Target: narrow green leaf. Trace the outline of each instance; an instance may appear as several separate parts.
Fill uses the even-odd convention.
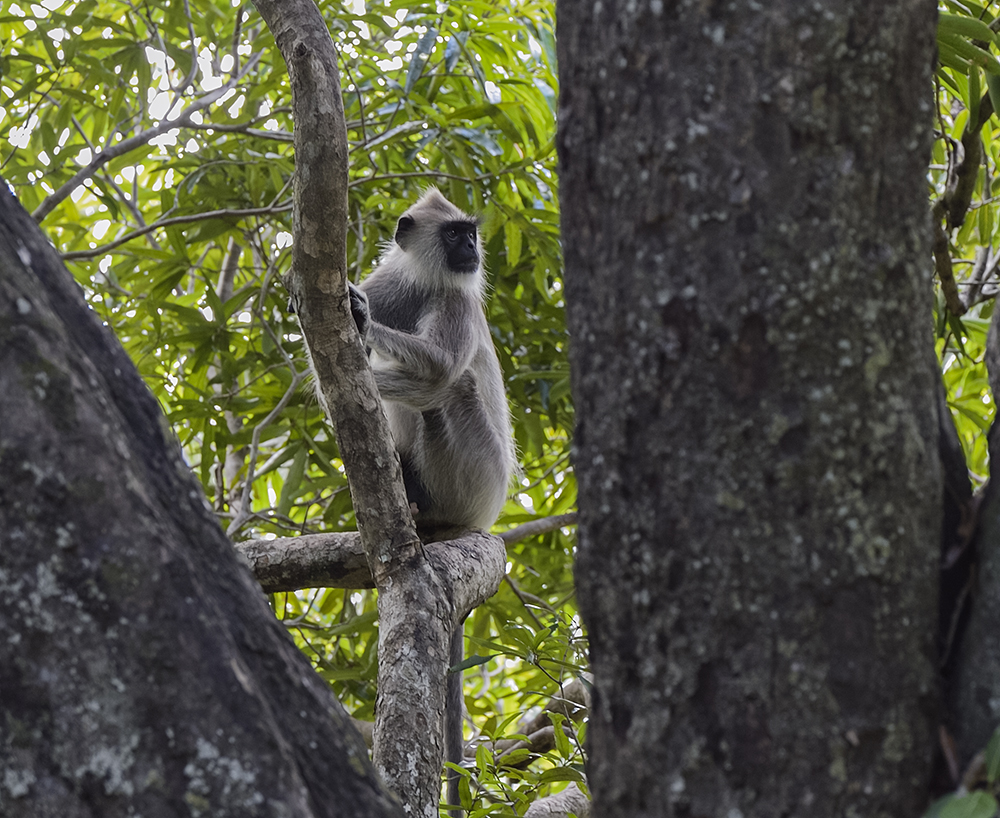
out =
[[[996,114],[1000,116],[1000,76],[989,74],[986,75],[987,90]]]
[[[965,39],[955,34],[938,34],[939,50],[949,48],[962,58],[974,64],[979,65],[989,72],[995,74],[1000,74],[1000,64],[992,54],[974,45]]]
[[[424,66],[435,45],[438,32],[436,28],[430,28],[420,39],[412,55],[404,87],[404,95],[409,95],[415,84],[422,74]]]
[[[482,655],[476,654],[467,658],[460,663],[450,668],[448,672],[459,672],[481,665],[486,664],[501,654]]]
[[[986,770],[988,784],[992,787],[1000,776],[1000,726],[994,732],[986,747],[984,754],[985,758]]]
[[[993,225],[993,208],[988,205],[983,205],[978,208],[978,226],[980,241],[984,244],[990,244],[991,240]]]
[[[573,755],[573,750],[570,744],[569,739],[563,727],[565,718],[562,714],[551,712],[549,716],[554,728],[554,737],[556,749],[559,754],[562,758],[569,758]]]
[[[979,70],[977,66],[971,65],[968,77],[968,106],[970,113],[970,122],[975,123],[978,121],[981,96],[982,95],[981,88]]]
[[[507,259],[508,265],[512,268],[516,266],[521,256],[522,244],[522,234],[518,225],[512,219],[505,222],[504,227],[505,241],[507,252]]]
[[[301,485],[305,470],[308,452],[303,445],[296,453],[287,475],[283,483],[276,511],[282,517],[287,516],[293,502]]]
[[[445,54],[445,70],[450,73],[454,70],[462,53],[462,44],[468,39],[468,32],[462,32],[451,37],[446,45]]]
[[[989,793],[982,791],[977,791],[963,796],[953,796],[951,800],[944,804],[939,814],[940,818],[994,818],[998,807],[996,799]]]
[[[487,743],[480,743],[476,750],[476,765],[477,769],[482,770],[488,769],[492,766],[491,761],[491,754],[486,744]]]
[[[938,37],[945,35],[954,35],[991,43],[995,35],[988,25],[979,20],[969,16],[941,13],[938,18]]]

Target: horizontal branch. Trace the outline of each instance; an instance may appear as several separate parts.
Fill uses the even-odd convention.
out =
[[[577,519],[577,512],[571,512],[566,514],[537,519],[503,532],[499,535],[508,546],[534,536],[538,536],[561,528],[576,525]]]
[[[236,550],[245,558],[256,578],[266,593],[288,592],[302,589],[323,587],[352,589],[373,588],[374,584],[358,531],[306,535],[290,538],[251,540],[235,544]]]
[[[244,558],[265,592],[274,593],[324,587],[354,589],[375,587],[365,557],[358,532],[336,532],[284,538],[250,540],[234,544],[236,549]],[[470,538],[476,544],[483,538],[498,539],[508,546],[530,537],[575,524],[576,512],[532,521],[502,533],[497,538],[482,532],[466,532],[456,529],[447,534],[449,543],[462,542]]]

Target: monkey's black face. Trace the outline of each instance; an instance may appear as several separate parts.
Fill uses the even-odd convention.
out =
[[[439,229],[449,268],[456,273],[474,273],[479,266],[479,254],[477,244],[477,229],[474,223],[462,221],[444,223]]]

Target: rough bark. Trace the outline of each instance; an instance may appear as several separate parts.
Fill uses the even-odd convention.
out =
[[[451,634],[468,611],[457,595],[472,599],[474,589],[462,587],[455,574],[439,573],[417,537],[403,487],[400,467],[372,375],[350,313],[346,286],[347,144],[336,53],[325,24],[312,0],[254,0],[287,64],[292,89],[296,163],[293,266],[288,282],[348,478],[363,547],[379,594],[379,662],[373,758],[377,770],[413,816],[437,817],[444,746],[445,685]],[[483,560],[493,572],[494,591],[503,576],[504,561]]]
[[[255,4],[267,24],[286,63],[292,88],[296,166],[294,196],[292,269],[285,283],[292,293],[324,403],[330,417],[345,467],[365,551],[370,555],[376,575],[401,554],[406,559],[419,545],[402,484],[401,471],[373,377],[349,309],[346,281],[346,253],[348,148],[336,51],[324,21],[312,0],[256,0]]]
[[[569,818],[574,815],[578,818],[589,818],[590,812],[590,801],[578,787],[575,783],[571,783],[567,788],[560,793],[537,800],[531,804],[525,814],[525,818]]]
[[[241,565],[190,474],[155,402],[120,346],[84,302],[82,293],[31,219],[0,184],[0,813],[7,818],[154,816],[388,816],[402,813],[375,777],[362,742],[326,686],[276,622],[250,573]]]
[[[269,540],[253,540],[236,544],[236,549],[247,562],[264,591],[268,593],[286,592],[309,588],[338,588],[357,589],[374,587],[374,582],[358,532],[335,532]]]
[[[971,579],[971,601],[967,622],[958,647],[955,668],[949,681],[949,707],[960,763],[963,769],[979,751],[983,750],[993,732],[1000,724],[1000,640],[997,633],[1000,628],[1000,489],[997,479],[992,478],[982,502],[978,532],[975,539],[976,569]],[[1000,463],[1000,451],[995,424],[990,434],[991,463]]]
[[[291,591],[309,588],[331,587],[352,589],[374,587],[374,582],[358,532],[334,532],[287,538],[252,540],[236,544],[237,551],[245,558],[262,588],[269,593]],[[481,549],[500,549],[533,536],[570,525],[575,525],[576,513],[531,521],[496,535],[475,531],[471,532],[453,531],[445,535],[453,538],[433,544],[429,553],[441,552],[437,558],[442,565],[439,569],[455,575],[460,569],[460,563],[445,569],[444,563],[465,560],[466,546],[472,546],[473,564],[482,564],[491,572],[496,560],[484,560],[476,553]],[[443,552],[446,548],[455,548],[455,554],[448,558]],[[489,585],[500,578],[490,575],[488,579]],[[475,602],[472,607],[482,603],[488,596]],[[475,579],[474,586],[480,585],[480,580]]]
[[[948,678],[948,700],[950,724],[957,745],[958,759],[963,768],[984,748],[994,730],[1000,725],[1000,641],[997,636],[1000,619],[1000,484],[994,464],[1000,463],[1000,443],[998,427],[995,422],[989,434],[992,477],[983,494],[977,530],[967,559],[975,561],[971,569],[967,563],[961,578],[970,603],[967,607],[967,620],[960,620],[956,633],[958,641],[954,663]],[[991,389],[994,395],[1000,395],[1000,311],[994,309],[988,336],[985,356]]]
[[[930,233],[924,176],[930,150],[934,0],[691,3],[564,0],[558,6],[561,190],[573,385],[578,421],[575,450],[580,512],[578,598],[590,633],[595,687],[589,775],[595,813],[604,816],[901,816],[921,813],[929,774],[935,690],[936,564],[941,493],[934,400],[936,375],[931,333]]]

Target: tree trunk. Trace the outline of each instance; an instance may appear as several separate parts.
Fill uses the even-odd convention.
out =
[[[1000,480],[993,476],[984,494],[975,545],[977,568],[969,577],[968,593],[971,599],[968,618],[961,633],[954,669],[948,680],[949,725],[956,741],[959,760],[963,770],[975,755],[984,749],[994,731],[1000,724],[1000,640],[997,633],[1000,628]],[[1000,463],[1000,444],[998,428],[995,422],[990,434],[991,465]]]
[[[982,495],[978,523],[971,546],[962,553],[958,566],[956,587],[950,589],[957,602],[947,611],[954,619],[953,630],[956,642],[953,661],[946,666],[948,725],[956,741],[958,758],[963,768],[983,749],[1000,723],[1000,641],[997,636],[1000,619],[1000,472],[996,464],[1000,463],[1000,426],[995,419],[989,435],[991,478]],[[994,307],[985,354],[991,390],[995,398],[1000,394],[1000,311]]]
[[[346,282],[347,173],[348,151],[336,52],[324,21],[313,0],[254,0],[285,60],[292,88],[296,161],[293,262],[288,279],[320,391],[347,474],[361,540],[379,596],[379,662],[373,758],[376,769],[412,816],[437,817],[439,810],[444,743],[447,674],[451,636],[471,609],[496,592],[504,574],[505,556],[502,540],[478,533],[440,546],[435,559],[419,540],[405,494],[400,465],[367,358],[349,309]],[[466,557],[479,544],[486,546],[472,561]]]
[[[594,813],[604,816],[865,816],[916,816],[924,805],[933,741],[937,553],[941,491],[934,398],[937,375],[931,335],[930,228],[924,175],[930,151],[934,0],[697,3],[559,2],[561,196],[573,382],[578,422],[575,459],[580,504],[579,598],[591,639],[596,698],[589,735]]]
[[[212,515],[155,402],[120,346],[85,304],[81,292],[41,233],[4,187],[0,192],[0,814],[7,818],[153,816],[385,816],[402,814],[375,776],[362,741],[326,686],[288,638]]]

